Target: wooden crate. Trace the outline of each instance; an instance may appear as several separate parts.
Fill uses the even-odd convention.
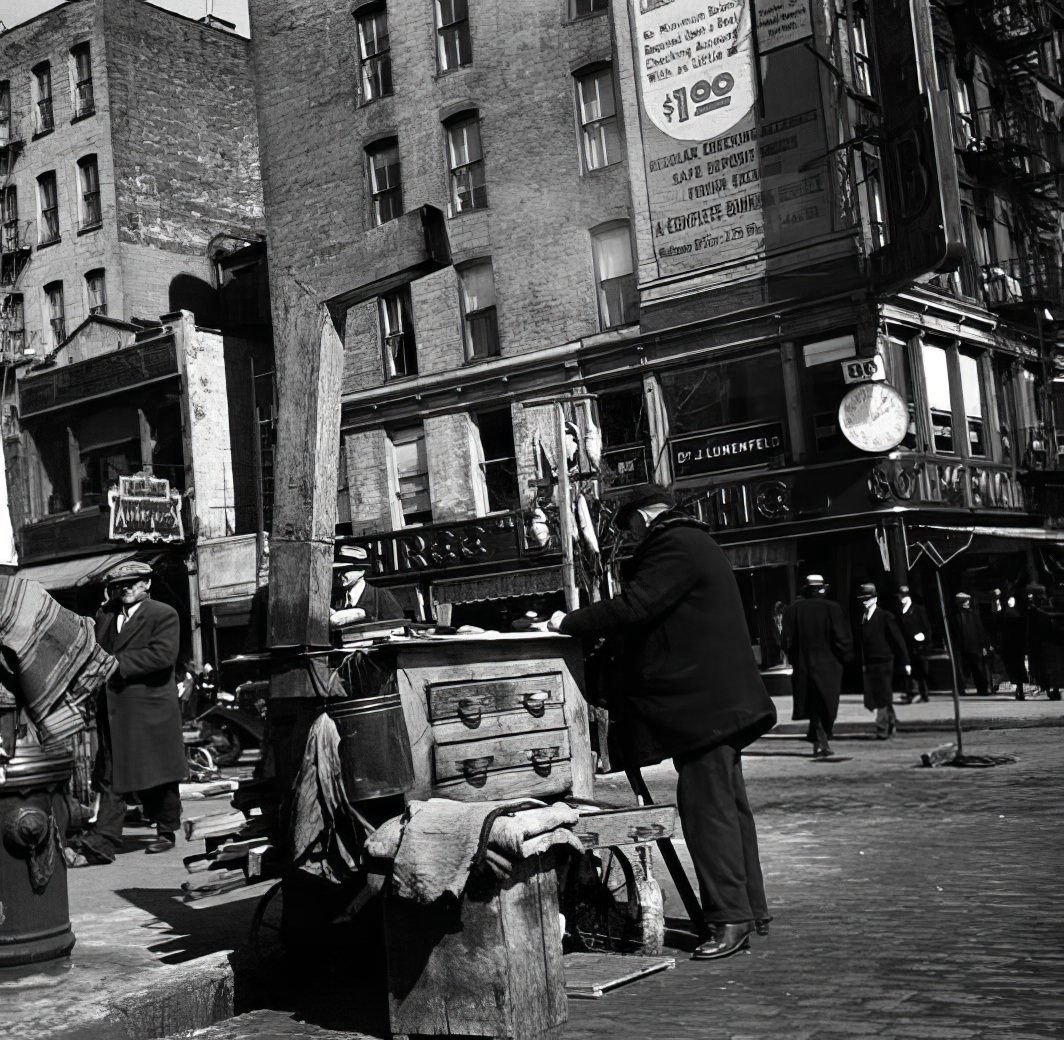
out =
[[[512,878],[503,885],[489,879],[471,882],[461,903],[460,917],[392,896],[386,898],[384,908],[389,984],[389,1009],[393,1039],[422,1035],[494,1037],[503,1040],[554,1040],[568,1017],[560,931],[557,877],[552,854],[516,863]]]

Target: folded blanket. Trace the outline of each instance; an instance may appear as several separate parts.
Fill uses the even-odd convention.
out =
[[[528,839],[554,832],[560,828],[572,828],[579,819],[578,811],[562,801],[554,804],[499,816],[494,821],[488,839],[488,845],[511,860],[525,857],[522,848]],[[574,848],[583,849],[577,838]]]

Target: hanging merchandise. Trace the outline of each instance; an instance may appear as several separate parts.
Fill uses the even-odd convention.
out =
[[[587,499],[581,492],[576,499],[576,515],[577,527],[587,549],[591,554],[598,556],[600,552],[598,540]]]
[[[534,506],[530,513],[529,530],[530,535],[536,547],[543,548],[547,546],[551,538],[550,526],[545,511],[538,506]]]
[[[595,423],[592,412],[591,401],[584,402],[585,422],[584,449],[591,469],[597,473],[600,469],[602,452],[602,441],[601,432]]]

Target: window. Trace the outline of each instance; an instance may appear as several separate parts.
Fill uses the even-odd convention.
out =
[[[865,187],[869,218],[869,226],[871,243],[874,250],[882,249],[888,243],[888,228],[883,197],[882,183],[878,161],[878,156],[867,156]]]
[[[959,356],[960,378],[969,446],[969,455],[983,458],[988,454],[986,436],[982,388],[978,358],[961,352]]]
[[[106,505],[108,490],[117,484],[120,476],[133,474],[141,469],[143,461],[141,455],[140,421],[137,409],[131,406],[104,409],[79,419],[73,431],[77,452],[78,469],[75,485],[76,505],[81,508]]]
[[[645,395],[641,384],[635,386],[600,392],[597,399],[597,406],[603,450],[600,472],[604,489],[615,490],[648,482],[653,479],[650,461],[650,438]]]
[[[385,374],[386,379],[415,375],[418,370],[410,291],[409,286],[405,286],[400,289],[379,298],[379,314]]]
[[[872,96],[874,80],[869,35],[867,10],[854,6],[851,27],[851,54],[855,87],[862,94]]]
[[[70,433],[66,427],[53,421],[29,432],[35,450],[31,455],[31,459],[35,457],[36,465],[31,467],[31,482],[33,501],[33,513],[35,518],[52,515],[70,510],[72,504],[71,493],[71,454]]]
[[[398,217],[402,214],[402,194],[398,142],[395,137],[374,143],[367,151],[374,226],[378,226]]]
[[[5,355],[22,355],[25,345],[24,326],[24,303],[22,293],[8,293],[0,297],[0,332],[2,332],[2,341],[0,347]]]
[[[393,90],[389,35],[386,9],[382,6],[356,14],[363,100],[367,102],[392,94]]]
[[[607,67],[586,73],[577,77],[577,93],[578,113],[581,130],[583,163],[587,171],[598,170],[621,160],[621,146],[611,68]]]
[[[600,329],[607,329],[632,323],[638,320],[638,307],[629,227],[626,222],[592,233],[592,248],[598,299]]]
[[[921,346],[928,407],[931,419],[933,450],[938,453],[955,453],[955,448],[951,392],[950,394],[948,355],[946,349],[932,344],[925,343]]]
[[[577,18],[605,12],[608,10],[608,0],[571,0],[571,16]]]
[[[87,298],[88,302],[88,314],[107,315],[107,305],[105,272],[102,268],[87,272],[85,276]]]
[[[812,440],[818,456],[822,458],[859,454],[842,433],[838,417],[840,403],[847,390],[840,362],[843,358],[856,356],[856,344],[852,335],[844,335],[804,344],[802,348],[803,367],[802,380],[802,392],[806,405],[806,411],[812,418]]]
[[[435,0],[437,32],[437,52],[439,70],[443,72],[471,64],[472,56],[467,0]]]
[[[10,185],[5,189],[0,189],[0,239],[4,252],[13,252],[19,248],[17,190],[14,185]]]
[[[452,207],[454,214],[487,207],[487,199],[484,164],[477,112],[464,114],[448,124],[446,129],[451,182]]]
[[[89,43],[83,43],[72,48],[71,55],[74,86],[73,91],[73,111],[74,119],[79,119],[93,114],[95,109],[91,62],[91,52]]]
[[[46,316],[51,330],[51,350],[56,349],[66,338],[65,308],[63,284],[60,280],[46,284],[43,288],[45,299]]]
[[[100,225],[102,220],[97,157],[89,154],[78,161],[78,172],[80,191],[79,212],[81,229],[86,229]]]
[[[909,418],[906,435],[901,443],[900,447],[910,450],[916,450],[918,442],[918,427],[916,413],[916,402],[908,342],[892,336],[888,338],[886,354],[889,381],[902,396],[906,403]]]
[[[957,77],[954,96],[956,123],[956,144],[963,149],[967,149],[976,142],[978,135],[976,119],[976,108],[973,85],[970,79],[962,77]]]
[[[1013,432],[1014,424],[1010,414],[1009,397],[1014,379],[1013,362],[1007,355],[999,354],[994,357],[993,368],[995,410],[1003,461],[1011,462],[1013,458]]]
[[[48,245],[60,240],[56,175],[53,170],[38,176],[38,200],[40,216],[38,239],[38,246]]]
[[[36,133],[41,134],[51,131],[54,127],[52,96],[52,88],[50,63],[43,62],[33,68],[33,93],[36,106],[36,116],[35,121]]]
[[[11,141],[11,110],[10,87],[9,81],[3,79],[0,83],[0,147],[5,147]]]
[[[432,522],[432,516],[424,430],[421,426],[395,432],[391,436],[398,488],[397,492],[403,525],[407,526]]]
[[[515,446],[511,410],[507,408],[477,413],[473,418],[479,434],[481,457],[479,464],[486,488],[488,512],[515,510],[520,506]]]
[[[459,271],[459,280],[467,357],[474,360],[498,355],[500,351],[493,272],[490,259],[468,265]]]

